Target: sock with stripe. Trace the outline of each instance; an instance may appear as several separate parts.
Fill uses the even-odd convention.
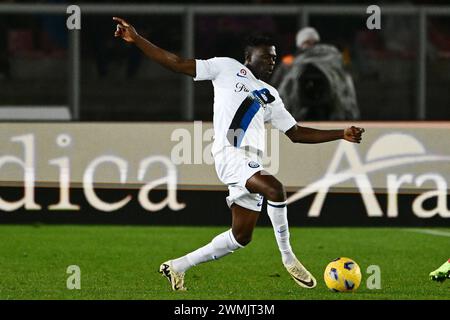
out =
[[[268,200],[267,203],[267,211],[273,227],[278,247],[281,253],[282,257],[283,264],[288,265],[292,264],[296,258],[292,250],[289,240],[290,236],[287,217],[287,201],[280,202],[276,202]]]

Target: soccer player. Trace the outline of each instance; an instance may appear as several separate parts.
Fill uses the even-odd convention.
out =
[[[442,282],[446,280],[448,278],[450,278],[450,259],[447,260],[449,261],[447,261],[437,269],[430,273],[429,275],[431,280],[436,280],[434,281]]]
[[[263,196],[267,199],[267,211],[271,221],[284,266],[298,285],[307,288],[315,288],[316,280],[306,268],[302,265],[293,252],[289,241],[290,235],[288,226],[285,190],[281,182],[264,170],[260,163],[261,156],[264,151],[264,122],[269,122],[275,127],[286,134],[293,143],[318,143],[343,139],[355,143],[360,143],[364,129],[355,127],[338,130],[319,130],[300,126],[285,108],[276,89],[266,83],[274,68],[276,59],[276,50],[272,41],[264,37],[254,37],[245,47],[245,64],[230,58],[214,58],[206,60],[185,59],[158,47],[138,34],[134,27],[121,18],[113,17],[117,24],[115,36],[134,44],[150,59],[175,72],[185,74],[197,80],[211,80],[214,88],[214,143],[211,151],[214,158],[216,171],[221,181],[228,186],[229,195],[226,199],[232,214],[232,225],[230,229],[218,235],[208,244],[179,258],[162,263],[159,270],[170,282],[173,290],[186,290],[184,283],[184,275],[188,269],[201,263],[218,259],[246,246],[250,241],[261,210]]]

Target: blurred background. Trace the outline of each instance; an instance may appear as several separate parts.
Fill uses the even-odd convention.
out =
[[[372,1],[302,1],[301,5],[296,1],[240,1],[240,6],[231,2],[209,1],[192,1],[186,4],[178,4],[174,1],[95,1],[80,4],[82,15],[81,30],[73,31],[66,28],[66,7],[73,2],[58,0],[32,2],[12,1],[0,1],[0,120],[127,121],[171,121],[212,120],[213,90],[210,82],[195,83],[189,78],[169,72],[147,59],[135,47],[113,37],[115,26],[111,18],[115,15],[123,17],[135,26],[139,33],[159,46],[182,56],[206,59],[215,56],[229,56],[243,62],[242,42],[247,35],[256,31],[272,35],[276,40],[279,59],[295,52],[295,36],[300,27],[312,26],[319,32],[322,42],[335,46],[342,54],[343,63],[353,79],[360,113],[358,120],[377,121],[449,120],[450,115],[450,3],[439,1],[386,1],[377,3],[381,8],[381,30],[368,30],[366,8]]]

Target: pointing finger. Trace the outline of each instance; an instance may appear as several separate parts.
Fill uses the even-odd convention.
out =
[[[124,19],[117,17],[113,17],[113,20],[118,22],[123,25],[123,26],[128,27],[129,25]]]
[[[123,24],[123,23],[126,21],[121,18],[117,17],[113,17],[113,20]]]

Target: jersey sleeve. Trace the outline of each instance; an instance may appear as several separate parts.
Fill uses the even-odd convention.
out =
[[[284,133],[294,126],[298,122],[294,118],[286,109],[278,93],[274,91],[275,101],[271,103],[271,107],[269,111],[265,116],[265,121],[270,123],[276,128]]]
[[[220,58],[210,58],[212,59],[204,60],[196,59],[196,76],[193,81],[212,80],[216,79],[220,72],[223,63],[220,63]]]

